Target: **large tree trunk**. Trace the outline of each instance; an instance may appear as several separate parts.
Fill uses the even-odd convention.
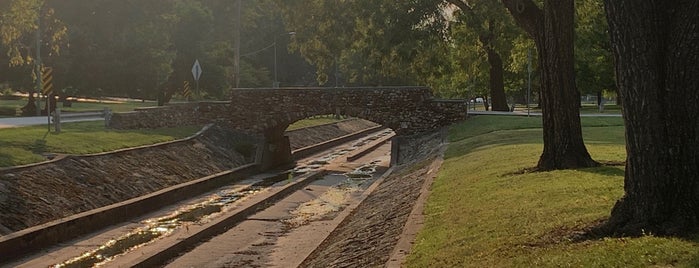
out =
[[[693,0],[681,1],[659,1],[605,0],[611,36],[611,40],[616,62],[617,82],[623,107],[626,132],[627,164],[625,178],[625,196],[617,202],[607,223],[608,230],[618,235],[638,235],[643,232],[661,235],[681,235],[699,229],[699,75],[699,2]]]
[[[543,120],[543,132],[544,149],[537,166],[539,170],[565,169],[569,168],[590,167],[600,165],[590,157],[583,141],[579,113],[579,101],[575,85],[574,68],[574,0],[545,0],[544,5],[544,10],[539,9],[531,0],[501,0],[513,16],[515,20],[535,41],[539,56],[539,64],[541,71],[541,105]]]
[[[486,48],[489,63],[490,67],[489,73],[490,77],[489,79],[492,108],[493,111],[509,111],[507,103],[506,96],[504,90],[504,73],[503,62],[501,57],[494,49],[490,48]]]

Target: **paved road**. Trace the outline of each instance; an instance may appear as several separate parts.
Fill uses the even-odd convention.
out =
[[[11,128],[27,126],[36,125],[46,125],[48,122],[46,116],[36,116],[32,117],[20,117],[4,118],[0,118],[0,129],[7,128]],[[70,118],[62,118],[61,122],[65,123],[68,122],[93,121],[104,120],[104,118],[100,116],[94,115],[85,116]]]
[[[469,110],[468,113],[470,115],[496,115],[519,116],[527,116],[527,112],[525,111],[504,112],[494,111],[475,111]],[[609,113],[610,114],[602,113],[589,113],[591,114],[585,113],[587,114],[580,114],[581,117],[621,117],[621,114],[617,114]],[[541,112],[531,112],[530,115],[533,116],[542,116]]]

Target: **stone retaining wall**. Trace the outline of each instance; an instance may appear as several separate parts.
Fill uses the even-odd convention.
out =
[[[434,154],[439,149],[442,144],[447,142],[447,128],[443,128],[434,131],[406,136],[394,136],[392,140],[392,165],[402,165],[408,163],[412,163],[416,160],[423,159],[428,155]]]
[[[175,104],[157,107],[149,107],[137,108],[131,112],[112,113],[108,120],[107,127],[115,129],[145,129],[182,126],[187,125],[201,125],[210,123],[219,122],[229,113],[230,107],[230,102],[200,102],[196,103],[189,103]]]

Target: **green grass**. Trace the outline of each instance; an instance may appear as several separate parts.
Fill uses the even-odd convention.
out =
[[[44,161],[43,153],[74,154],[86,154],[104,152],[184,138],[197,132],[201,128],[197,126],[189,126],[173,128],[166,128],[149,130],[145,129],[139,130],[117,130],[105,129],[103,121],[93,121],[90,122],[62,123],[62,133],[48,133],[46,125],[16,128],[0,129],[0,167],[16,166]],[[295,129],[335,122],[340,120],[328,117],[329,118],[310,118],[299,121],[288,128]],[[247,150],[245,147],[240,150]]]
[[[48,133],[45,126],[38,126],[4,129],[0,129],[0,167],[20,165],[43,161],[42,153],[81,154],[97,153],[179,139],[192,135],[199,130],[201,126],[189,126],[173,128],[167,128],[148,130],[112,130],[104,128],[104,122],[98,121],[88,122],[63,123],[61,133]]]
[[[321,116],[323,117],[308,118],[298,121],[292,124],[286,129],[287,131],[310,127],[320,125],[331,123],[333,123],[341,121],[343,119],[336,119],[332,116]]]
[[[540,118],[479,116],[453,127],[450,134],[451,143],[445,157],[445,161],[433,186],[426,208],[426,222],[407,261],[407,267],[669,267],[699,267],[699,237],[692,240],[646,236],[638,238],[612,238],[575,242],[569,239],[571,234],[607,218],[613,205],[623,194],[623,167],[606,167],[532,173],[521,173],[523,169],[535,166],[542,149]],[[621,161],[625,160],[624,129],[620,118],[582,118],[585,142],[593,158],[599,161]]]
[[[17,111],[18,113],[20,108],[26,104],[26,100],[0,100],[0,109],[7,109],[5,110],[14,109],[16,115]],[[15,115],[11,115],[8,113],[2,113],[1,115],[0,113],[0,117],[12,117]]]

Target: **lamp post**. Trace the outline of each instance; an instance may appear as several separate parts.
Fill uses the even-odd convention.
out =
[[[294,35],[297,33],[292,31],[293,32],[290,32],[274,35],[274,44],[273,42],[274,50],[274,75],[273,88],[277,88],[279,87],[279,83],[277,73],[277,38],[278,36],[287,35]]]
[[[41,57],[41,15],[42,7],[39,7],[37,18],[36,43],[36,62],[35,66],[36,70],[35,69],[36,77],[36,115],[39,116],[41,115],[40,96],[41,91],[42,93],[42,79],[41,64],[42,66]],[[48,108],[47,113],[48,115]]]

